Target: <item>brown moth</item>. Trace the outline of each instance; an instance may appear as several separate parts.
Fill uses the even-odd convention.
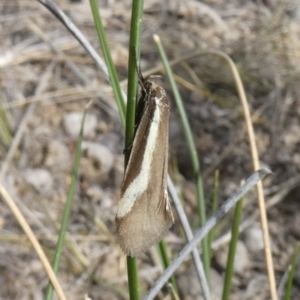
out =
[[[173,214],[167,190],[168,152],[169,120],[170,105],[164,89],[151,80],[154,76],[144,78],[140,72],[139,77],[139,83],[141,87],[141,96],[138,103],[136,121],[136,132],[133,143],[131,153],[125,173],[121,189],[121,193],[116,216],[117,240],[121,248],[126,255],[134,257],[139,256],[153,245],[159,242],[167,232],[174,221]]]

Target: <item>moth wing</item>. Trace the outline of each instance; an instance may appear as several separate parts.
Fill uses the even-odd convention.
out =
[[[117,230],[117,241],[126,255],[135,256],[139,256],[153,245],[160,241],[172,224],[174,219],[168,196],[166,179],[168,163],[168,135],[169,107],[168,102],[163,104],[157,105],[158,99],[150,99],[145,109],[136,133],[131,154],[125,174],[121,190],[121,198],[119,202],[118,211],[116,218]],[[129,208],[125,205],[126,201],[130,204]],[[154,141],[152,134],[156,132]],[[121,212],[127,209],[126,213]]]
[[[164,162],[164,166],[162,176],[162,184],[163,182],[162,191],[164,192],[163,196],[161,196],[159,201],[158,206],[159,213],[161,213],[165,214],[166,219],[171,220],[171,223],[174,223],[174,219],[173,212],[171,207],[171,203],[168,192],[167,186],[168,166],[168,144],[167,142],[166,148]]]

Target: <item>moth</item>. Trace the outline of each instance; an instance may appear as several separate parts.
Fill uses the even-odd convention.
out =
[[[169,228],[174,222],[174,218],[167,190],[168,156],[169,119],[170,105],[165,90],[159,85],[155,83],[152,79],[158,76],[151,76],[144,78],[139,71],[139,84],[141,88],[141,96],[138,102],[136,118],[136,131],[132,146],[131,152],[121,188],[121,192],[116,215],[117,241],[124,253],[129,256],[134,257],[139,256],[153,245],[159,242],[167,232]]]

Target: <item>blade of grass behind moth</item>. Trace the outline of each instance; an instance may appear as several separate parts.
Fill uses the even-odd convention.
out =
[[[238,240],[239,232],[239,226],[241,218],[243,205],[243,198],[241,198],[237,203],[235,209],[234,216],[231,233],[231,240],[229,246],[227,261],[225,276],[224,280],[223,291],[222,300],[227,300],[229,299],[231,287],[234,268],[234,262],[237,244]]]
[[[178,111],[179,112],[184,131],[188,146],[192,163],[194,175],[196,179],[197,196],[198,210],[200,220],[200,224],[203,226],[206,221],[206,211],[204,197],[203,186],[201,174],[200,165],[192,133],[185,110],[183,106],[182,100],[180,95],[176,84],[163,47],[158,36],[154,34],[154,40],[157,46],[167,74],[169,81],[171,85],[175,100]],[[209,279],[209,260],[208,241],[206,236],[202,241],[202,245],[203,261],[204,268],[207,279]]]
[[[159,244],[159,250],[161,258],[162,264],[165,270],[170,265],[170,261],[167,252],[167,246],[165,241],[163,239]],[[174,291],[178,296],[178,290],[176,282],[174,276],[172,276],[169,278],[169,282],[172,286]]]
[[[291,264],[289,267],[289,272],[288,277],[285,294],[284,300],[289,300],[291,299],[292,285],[295,273],[296,266],[297,260],[299,253],[300,247],[300,243],[297,243],[297,244],[292,260]]]
[[[214,182],[213,194],[211,215],[212,215],[216,212],[218,203],[219,185],[219,173],[218,169],[215,173]],[[209,252],[209,260],[211,266],[211,253],[213,238],[214,240],[215,230],[213,229],[209,232],[208,237],[208,242],[209,248],[208,246]]]
[[[126,113],[125,142],[125,149],[128,150],[129,149],[134,137],[135,125],[136,103],[138,75],[136,69],[137,65],[137,61],[139,61],[140,53],[140,42],[142,26],[143,8],[144,0],[133,0],[132,5],[129,46],[128,76],[127,104]],[[137,265],[136,258],[131,257],[127,255],[127,271],[129,292],[131,300],[136,300],[140,299],[139,292],[139,285],[138,278]],[[130,154],[130,151],[125,151],[125,157],[124,161],[126,169]]]
[[[156,282],[149,292],[144,298],[144,300],[149,300],[154,298],[160,290],[170,277],[183,262],[186,258],[197,245],[208,233],[217,223],[221,219],[225,216],[236,203],[242,197],[254,186],[268,174],[273,173],[267,169],[260,169],[254,173],[246,180],[244,185],[235,192],[218,210],[206,223],[205,225],[198,230],[195,234],[193,238],[181,251],[176,258],[170,265]]]
[[[73,169],[73,173],[71,183],[68,192],[67,200],[65,205],[63,217],[55,252],[53,262],[53,269],[55,273],[57,273],[63,249],[66,233],[67,227],[69,223],[70,214],[75,192],[76,185],[78,177],[78,172],[81,155],[82,150],[81,146],[83,138],[83,131],[86,114],[87,110],[91,103],[90,101],[84,111],[83,117],[81,122],[81,126],[80,130],[79,137],[76,147],[75,157]],[[45,295],[45,300],[49,300],[52,299],[53,292],[53,288],[51,283],[49,281]]]
[[[137,96],[138,77],[137,70],[137,65],[140,60],[140,42],[142,26],[143,8],[144,0],[133,0],[132,7],[131,22],[130,31],[129,50],[128,73],[127,105],[126,112],[126,116],[125,149],[128,149],[132,143],[134,135],[135,125],[136,104],[137,102],[136,96]],[[125,162],[126,166],[130,155],[126,153]]]
[[[123,97],[122,92],[117,74],[110,52],[110,50],[107,41],[106,36],[100,15],[99,10],[98,4],[96,0],[90,0],[90,4],[94,20],[95,25],[103,54],[108,70],[110,80],[119,111],[119,112],[123,126],[125,126],[125,103]]]

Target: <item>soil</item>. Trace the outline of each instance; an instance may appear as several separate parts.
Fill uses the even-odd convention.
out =
[[[37,1],[0,1],[0,184],[5,187],[27,220],[50,260],[53,256],[59,228],[70,184],[81,117],[87,102],[93,101],[87,116],[82,156],[68,230],[68,241],[64,250],[58,278],[69,300],[83,299],[86,293],[93,299],[128,299],[126,260],[115,240],[115,216],[124,170],[124,133],[112,90],[103,72],[62,24],[44,7]],[[253,171],[251,156],[244,116],[232,74],[225,60],[209,52],[215,50],[222,51],[231,57],[239,70],[252,114],[261,165],[269,168],[275,173],[264,181],[269,227],[277,286],[282,286],[297,243],[300,238],[300,88],[300,5],[295,1],[218,1],[214,0],[166,1],[149,0],[144,2],[144,12],[140,64],[145,75],[155,72],[164,76],[160,82],[168,93],[171,103],[170,132],[170,158],[169,171],[184,199],[184,207],[194,231],[200,226],[197,211],[196,195],[191,162],[183,131],[170,86],[164,73],[152,35],[159,34],[170,61],[196,51],[202,54],[174,65],[173,69],[193,133],[200,163],[207,202],[207,214],[211,213],[211,202],[216,170],[219,172],[219,205],[232,194]],[[0,299],[42,299],[48,280],[41,262],[8,206],[1,197],[0,208],[0,274]],[[252,219],[241,233],[239,259],[233,280],[231,299],[269,299],[267,275],[262,247],[252,248],[251,244],[261,245],[260,226],[256,193],[252,191],[245,199],[242,222]],[[99,7],[113,59],[124,92],[126,88],[131,1],[101,1]],[[57,4],[72,20],[102,57],[88,0],[76,1],[58,0]],[[213,300],[221,298],[225,265],[222,258],[228,247],[228,239],[221,243],[220,238],[230,231],[231,217],[219,224],[213,246],[211,280]],[[163,270],[154,247],[138,261],[141,294],[145,295]],[[191,259],[179,268],[175,275],[181,299],[203,299]],[[173,259],[186,242],[177,220],[166,238]],[[292,299],[300,299],[300,269],[298,265],[293,283]],[[165,299],[167,292],[165,288],[156,299]]]

